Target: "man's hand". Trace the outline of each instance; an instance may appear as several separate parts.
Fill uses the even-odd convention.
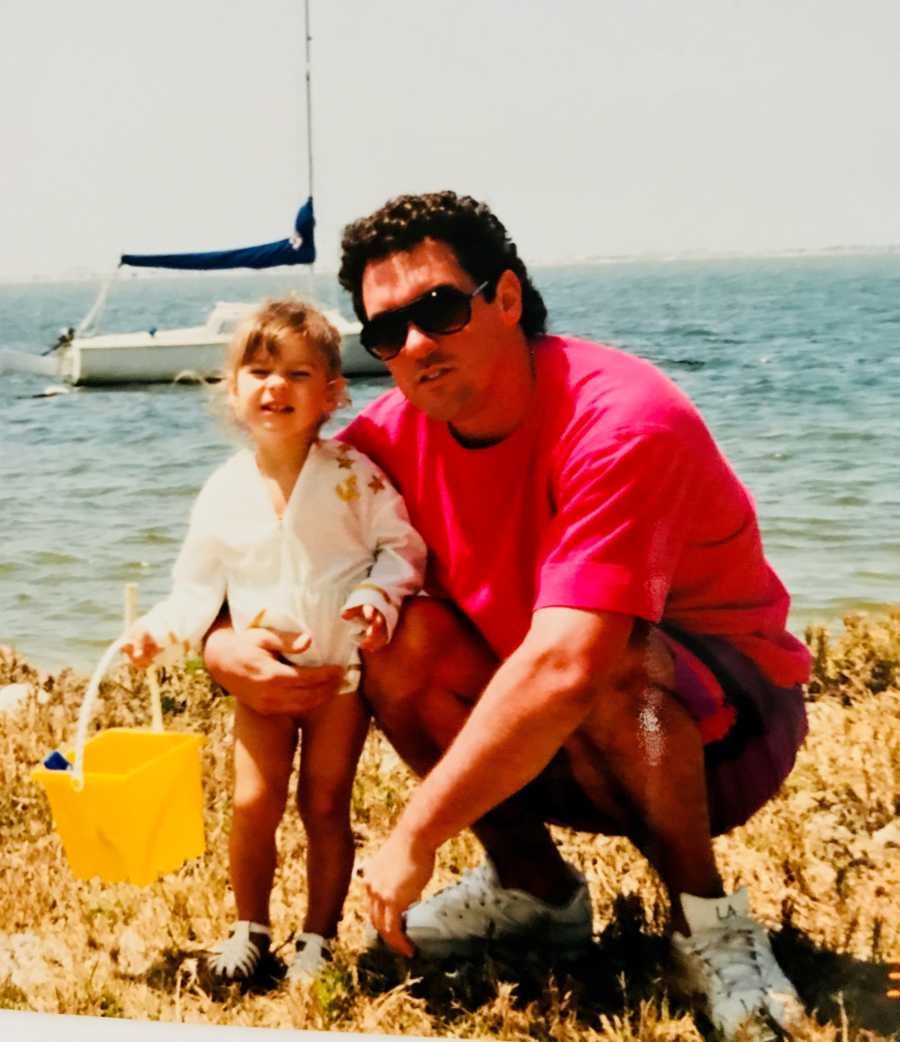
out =
[[[292,631],[263,627],[265,632],[272,634],[281,641],[282,649],[278,654],[299,654],[311,647],[312,643],[311,635],[303,631]]]
[[[347,621],[358,621],[365,626],[363,635],[359,642],[360,650],[372,652],[378,651],[387,644],[387,625],[383,615],[378,609],[368,603],[345,610],[340,617]]]
[[[369,901],[369,913],[372,924],[390,948],[399,954],[412,958],[415,950],[404,930],[403,916],[408,907],[419,898],[434,871],[435,855],[434,850],[418,849],[404,835],[399,826],[390,835],[382,847],[363,867],[362,874]]]
[[[302,715],[336,696],[343,677],[343,670],[336,666],[301,667],[290,664],[279,656],[298,652],[308,645],[308,637],[304,634],[277,633],[261,628],[236,631],[226,624],[213,629],[207,639],[204,654],[206,665],[214,679],[238,700],[262,715]]]

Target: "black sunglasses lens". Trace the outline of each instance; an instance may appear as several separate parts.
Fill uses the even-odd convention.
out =
[[[360,340],[364,348],[377,357],[383,355],[389,357],[398,352],[405,342],[408,328],[408,321],[405,313],[387,313],[364,324],[360,336]]]
[[[427,333],[440,334],[455,332],[463,328],[471,318],[471,304],[469,295],[453,287],[443,286],[435,289],[413,305],[410,309],[410,319]]]

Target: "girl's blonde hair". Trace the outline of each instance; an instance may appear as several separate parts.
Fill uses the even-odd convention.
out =
[[[324,364],[329,378],[334,379],[341,377],[340,334],[321,311],[299,298],[292,296],[278,299],[267,299],[242,322],[236,330],[226,354],[225,375],[229,384],[233,385],[239,369],[262,354],[277,357],[285,345],[296,338],[301,338],[313,348]]]

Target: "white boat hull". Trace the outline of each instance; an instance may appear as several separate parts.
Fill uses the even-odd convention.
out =
[[[84,386],[135,383],[167,383],[180,380],[208,380],[221,378],[225,352],[232,333],[216,329],[212,317],[206,326],[176,329],[75,338],[59,352],[60,377],[71,384]],[[339,316],[328,314],[342,332],[341,356],[343,372],[347,376],[384,375],[386,371],[382,363],[368,355],[359,343],[358,324],[349,323]]]
[[[129,342],[117,341],[111,337],[86,338],[74,341],[65,351],[63,378],[75,385],[88,385],[171,382],[177,379],[191,379],[204,380],[221,378],[225,347],[228,338],[216,339],[210,338],[210,342],[189,344],[167,344],[147,334],[141,334],[142,339],[135,342],[136,335],[129,336]],[[111,343],[99,343],[108,339]]]

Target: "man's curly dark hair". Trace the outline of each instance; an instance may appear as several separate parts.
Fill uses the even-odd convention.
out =
[[[397,252],[410,250],[427,238],[442,241],[452,248],[461,266],[476,284],[488,281],[483,297],[489,301],[493,299],[497,281],[506,269],[513,271],[521,283],[523,307],[520,326],[527,339],[534,339],[545,332],[547,314],[546,307],[504,226],[485,203],[446,190],[432,193],[402,195],[388,201],[377,211],[346,226],[342,238],[342,260],[339,276],[340,284],[351,294],[356,315],[362,322],[366,318],[361,289],[364,270],[369,262]]]

